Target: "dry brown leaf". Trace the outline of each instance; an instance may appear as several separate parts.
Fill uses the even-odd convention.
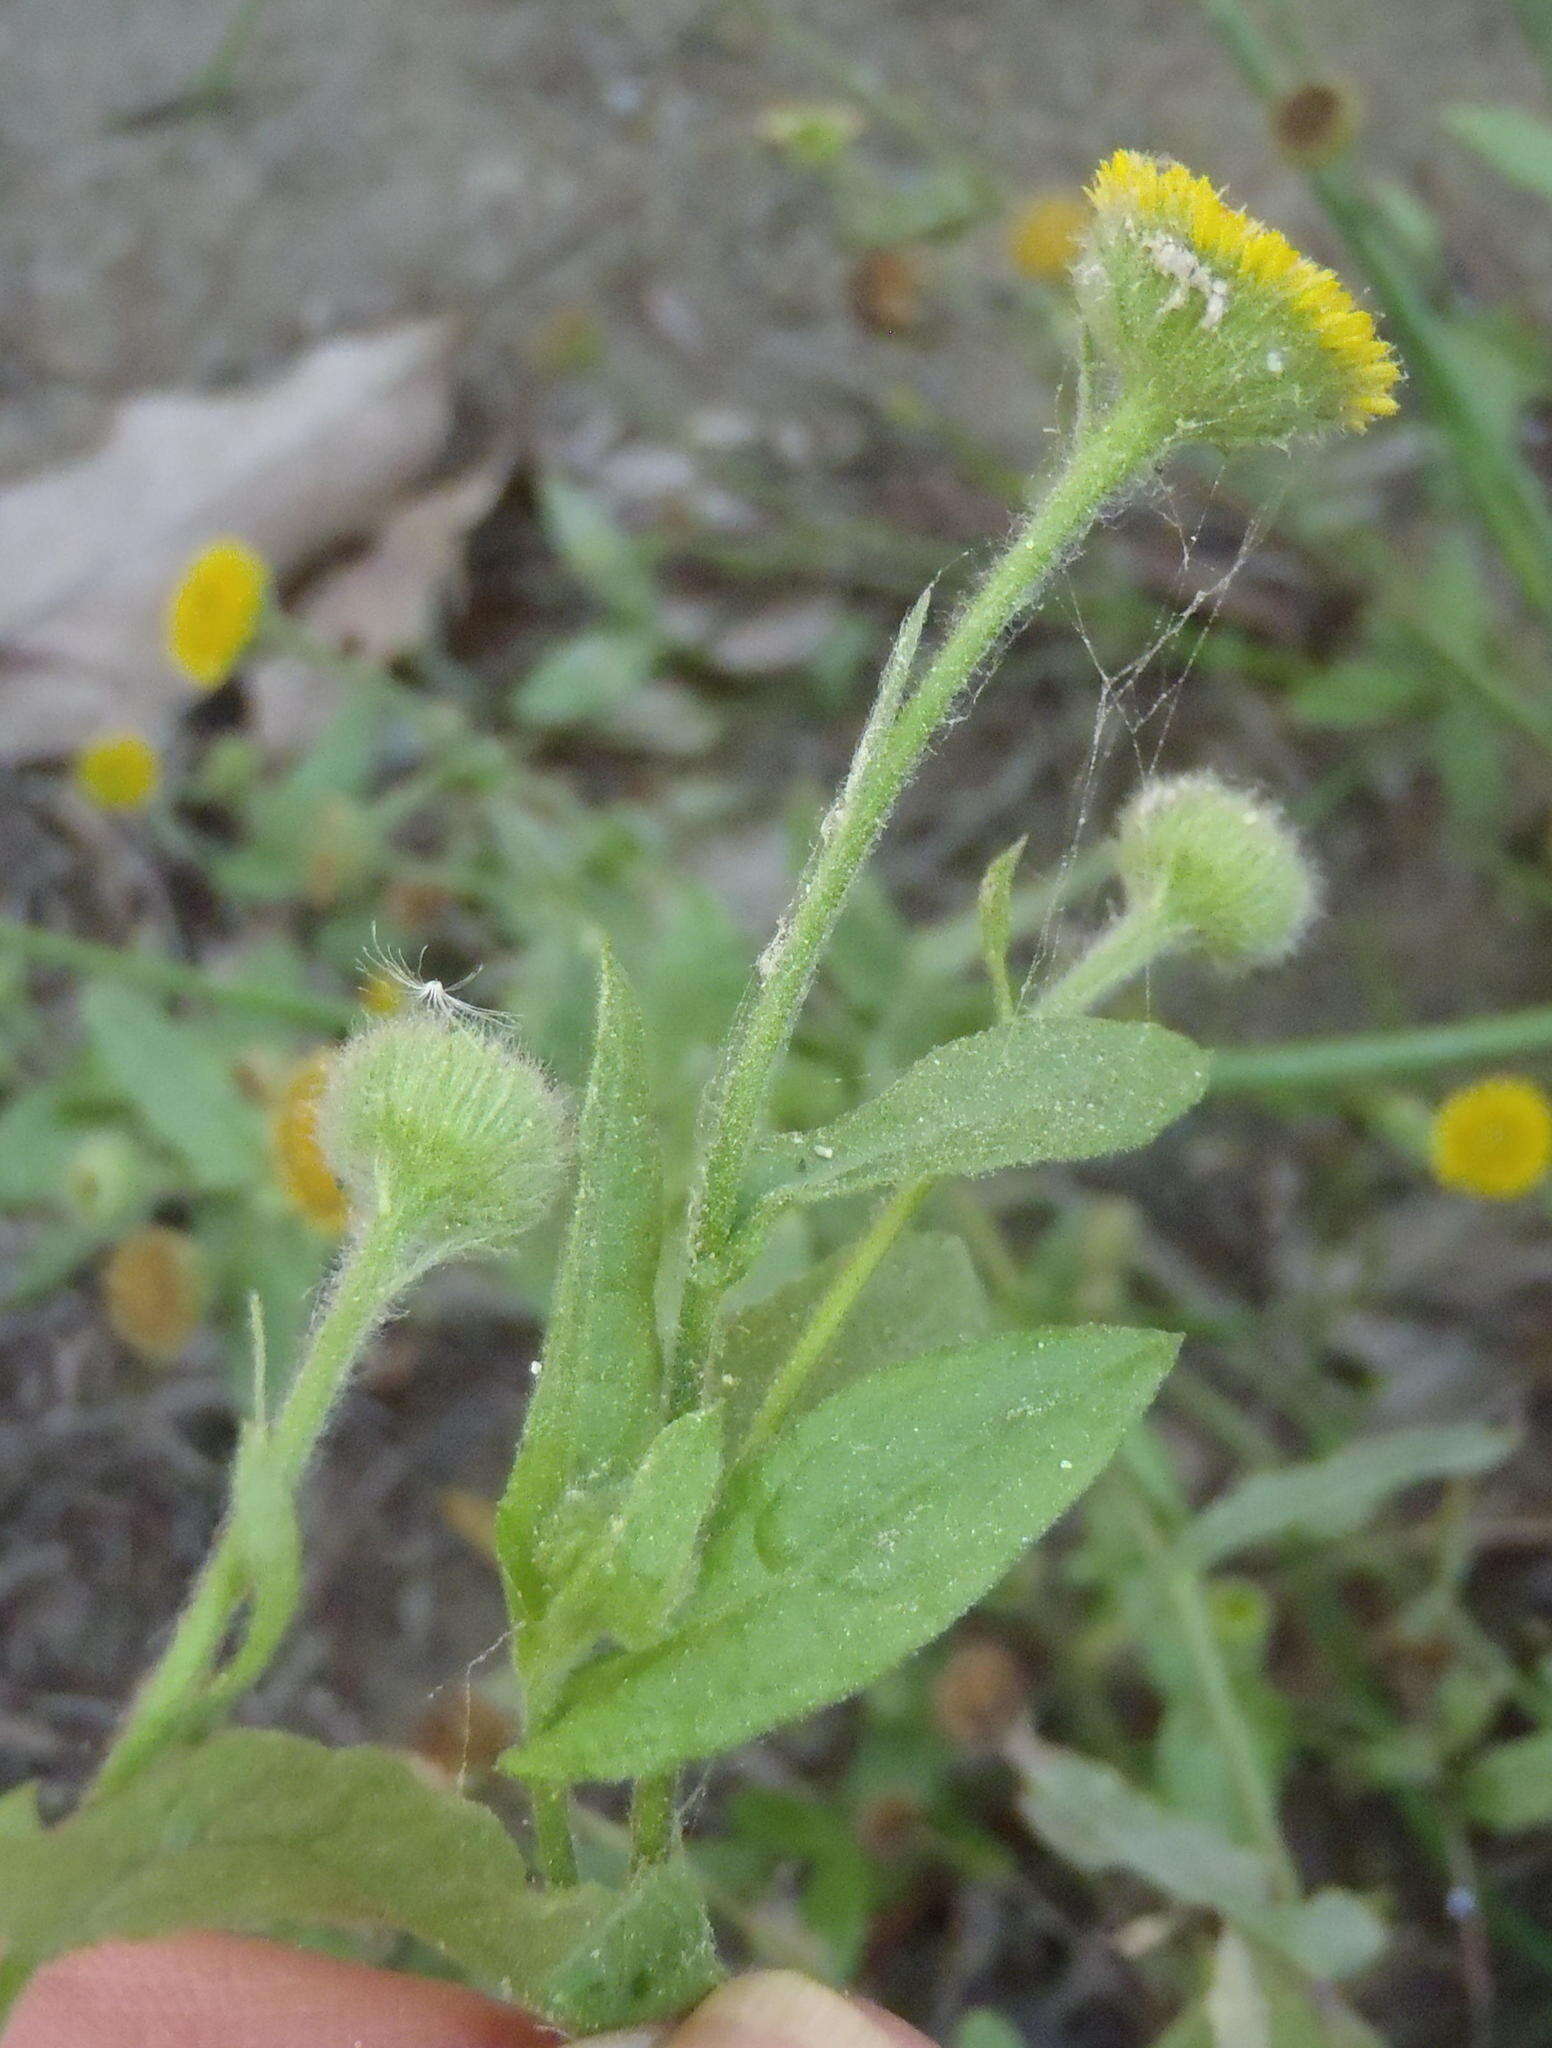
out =
[[[294,609],[298,618],[318,640],[335,649],[389,662],[425,642],[437,599],[456,580],[467,535],[493,507],[506,481],[506,467],[487,466],[426,489],[393,511],[360,555],[317,578]],[[290,750],[325,722],[333,706],[333,692],[320,688],[318,673],[304,662],[290,657],[262,661],[251,673],[256,725],[261,742],[272,751]]]
[[[31,759],[67,751],[104,725],[154,729],[188,698],[188,686],[166,663],[159,622],[167,590],[187,557],[213,536],[234,533],[260,550],[281,575],[333,544],[371,531],[401,492],[440,453],[449,427],[451,323],[437,319],[322,343],[273,380],[228,394],[154,393],[128,400],[116,411],[104,440],[90,454],[0,489],[0,760]]]

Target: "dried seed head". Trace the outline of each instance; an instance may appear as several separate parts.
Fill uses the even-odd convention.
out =
[[[564,1149],[560,1109],[536,1066],[522,1056],[502,1033],[444,1011],[422,1012],[385,1019],[352,1038],[334,1058],[321,1104],[320,1129],[325,1155],[357,1212],[395,1217],[425,1252],[442,1258],[472,1249],[505,1249],[543,1214],[556,1194]]]
[[[160,1364],[170,1363],[183,1351],[199,1322],[207,1292],[204,1262],[198,1246],[185,1232],[159,1225],[148,1225],[128,1233],[112,1250],[103,1270],[102,1283],[107,1319],[116,1337],[145,1360]]]
[[[1303,166],[1316,167],[1330,162],[1352,142],[1360,123],[1362,108],[1356,91],[1350,84],[1328,81],[1308,83],[1284,95],[1271,109],[1275,138],[1286,155]]]
[[[937,1676],[932,1691],[933,1717],[940,1732],[958,1748],[975,1751],[994,1749],[1022,1717],[1028,1700],[1029,1677],[1021,1661],[1004,1645],[988,1637],[973,1637],[956,1644]]]
[[[1288,956],[1304,933],[1317,907],[1314,871],[1289,825],[1277,807],[1206,772],[1161,779],[1145,785],[1123,811],[1117,832],[1118,867],[1130,902],[1151,905],[1184,943],[1195,946],[1227,970],[1269,964]]]

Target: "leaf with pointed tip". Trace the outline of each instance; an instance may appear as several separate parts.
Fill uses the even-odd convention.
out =
[[[536,1561],[546,1523],[564,1496],[620,1477],[633,1468],[662,1423],[663,1374],[655,1301],[663,1212],[662,1175],[640,1010],[628,983],[606,949],[601,964],[594,1056],[578,1137],[579,1181],[545,1349],[520,1448],[496,1518],[497,1553],[518,1612],[529,1615],[541,1610],[550,1590]]]
[[[938,1633],[983,1594],[1096,1474],[1152,1396],[1178,1341],[1156,1332],[1091,1327],[1006,1335],[877,1371],[844,1388],[735,1470],[709,1529],[699,1580],[668,1638],[648,1650],[600,1657],[570,1680],[545,1728],[502,1761],[519,1775],[545,1780],[612,1779],[655,1772],[720,1751],[849,1694]]]
[[[768,1208],[895,1186],[929,1175],[982,1174],[1020,1165],[1104,1156],[1141,1146],[1190,1108],[1205,1092],[1206,1056],[1185,1038],[1155,1025],[1086,1019],[1051,1021],[1022,1018],[952,1041],[919,1060],[882,1093],[825,1127],[771,1140],[761,1149]]]

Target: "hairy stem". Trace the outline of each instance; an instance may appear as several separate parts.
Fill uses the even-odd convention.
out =
[[[630,1817],[633,1868],[642,1868],[667,1860],[678,1844],[678,1779],[676,1773],[666,1772],[637,1780],[633,1784]]]
[[[92,1797],[116,1789],[200,1720],[232,1624],[252,1594],[243,1529],[229,1516],[163,1653],[138,1690],[92,1787]],[[370,1222],[350,1248],[265,1447],[286,1497],[293,1496],[353,1363],[410,1275],[398,1229],[381,1217]]]
[[[1084,430],[1045,496],[970,597],[897,713],[859,757],[829,817],[791,911],[762,959],[756,984],[732,1033],[708,1102],[707,1139],[690,1221],[690,1253],[670,1392],[677,1412],[697,1401],[721,1297],[729,1280],[727,1262],[749,1158],[773,1080],[852,882],[882,832],[895,802],[958,698],[1014,623],[1026,613],[1063,560],[1113,496],[1162,457],[1175,431],[1151,403],[1128,397]]]
[[[565,1786],[534,1783],[529,1787],[534,1836],[535,1859],[546,1888],[561,1889],[577,1885],[578,1874],[570,1792]]]
[[[1043,1018],[1073,1017],[1085,1013],[1144,972],[1175,943],[1176,933],[1156,906],[1146,901],[1128,906],[1111,922],[1082,956],[1028,1006],[1028,1013]]]

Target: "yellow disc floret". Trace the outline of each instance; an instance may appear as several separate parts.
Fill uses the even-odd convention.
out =
[[[189,563],[169,599],[165,616],[165,643],[171,661],[200,688],[213,689],[225,680],[252,641],[264,611],[269,589],[269,572],[263,558],[241,541],[223,538],[202,549]]]
[[[1446,1188],[1488,1199],[1511,1200],[1532,1190],[1552,1167],[1552,1102],[1538,1085],[1519,1076],[1493,1076],[1452,1092],[1435,1113],[1430,1134],[1430,1159],[1435,1178]]]
[[[1231,445],[1335,428],[1357,431],[1397,410],[1398,362],[1369,315],[1332,273],[1301,255],[1282,234],[1226,203],[1208,180],[1173,162],[1122,149],[1099,167],[1089,191],[1095,219],[1076,280],[1094,338],[1127,382],[1138,381],[1175,414],[1179,432]]]
[[[126,811],[142,809],[157,792],[162,775],[156,751],[142,735],[127,731],[106,734],[87,744],[76,757],[73,770],[77,786],[92,803],[105,810]]]

